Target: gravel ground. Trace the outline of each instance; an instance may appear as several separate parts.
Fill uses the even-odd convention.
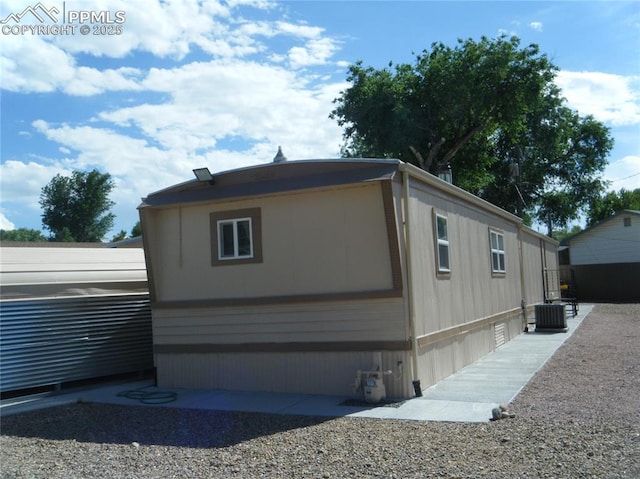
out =
[[[2,418],[0,442],[0,478],[417,478],[436,477],[459,478],[640,478],[640,304],[615,305],[597,304],[581,325],[509,406],[517,417],[494,422],[469,424],[346,418],[334,419],[258,414],[90,404],[77,404]]]

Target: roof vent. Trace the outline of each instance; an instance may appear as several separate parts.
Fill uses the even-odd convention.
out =
[[[284,155],[280,146],[279,145],[277,153],[273,160],[273,163],[280,163],[286,161],[287,159]]]

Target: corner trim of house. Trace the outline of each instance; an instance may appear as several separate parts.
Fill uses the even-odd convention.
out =
[[[381,190],[385,217],[388,241],[389,252],[393,286],[393,290],[402,292],[403,286],[403,275],[402,270],[400,249],[398,237],[398,223],[396,217],[392,184],[391,180],[381,181]]]

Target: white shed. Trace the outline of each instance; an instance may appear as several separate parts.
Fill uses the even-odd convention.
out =
[[[579,233],[568,239],[570,262],[570,267],[575,277],[576,293],[581,300],[600,301],[640,301],[640,211],[630,210],[622,210],[609,218]]]
[[[611,217],[577,234],[569,239],[570,265],[582,265],[628,263],[640,263],[640,211],[628,210],[622,210]]]

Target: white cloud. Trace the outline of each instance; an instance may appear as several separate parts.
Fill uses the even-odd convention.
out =
[[[169,58],[180,61],[197,47],[215,59],[239,59],[261,53],[265,53],[264,58],[278,63],[288,57],[290,67],[295,68],[326,64],[339,47],[336,41],[323,35],[324,30],[318,27],[281,21],[246,20],[234,9],[250,5],[250,12],[273,9],[274,4],[267,2],[201,2],[194,0],[131,2],[112,0],[108,4],[95,0],[68,0],[65,6],[67,10],[107,11],[112,15],[119,10],[125,13],[125,22],[117,26],[122,27],[122,33],[115,35],[61,35],[53,37],[34,35],[3,35],[3,48],[1,54],[4,89],[26,93],[62,91],[70,95],[89,96],[111,91],[139,91],[138,78],[142,73],[138,68],[101,69],[78,63],[77,54],[82,53],[97,57],[121,58],[140,52],[148,52],[159,58]],[[288,51],[268,51],[262,40],[284,35],[294,42],[298,41],[302,44],[290,47]],[[31,3],[23,1],[8,5],[3,11],[19,12]]]
[[[75,61],[73,57],[54,45],[38,37],[6,36],[2,38],[1,62],[2,72],[2,88],[10,91],[25,92],[50,92],[56,90],[74,78]]]
[[[137,126],[146,136],[168,149],[185,152],[206,148],[213,148],[218,140],[234,136],[260,142],[265,138],[278,138],[290,145],[312,143],[318,148],[316,154],[336,154],[341,140],[341,131],[335,122],[327,119],[332,107],[331,101],[338,95],[344,84],[328,84],[319,89],[308,86],[308,80],[282,68],[250,62],[230,61],[222,62],[192,63],[176,69],[152,69],[142,84],[145,88],[169,93],[172,99],[162,104],[144,104],[101,113],[100,118],[121,126]],[[323,144],[318,143],[317,138],[322,138]]]
[[[87,96],[102,93],[106,91],[129,90],[139,90],[136,79],[140,73],[138,69],[125,67],[114,69],[99,70],[95,68],[77,66],[75,58],[55,45],[37,37],[27,39],[19,36],[10,36],[2,39],[3,43],[1,62],[2,68],[2,88],[11,91],[27,93],[32,92],[45,93],[59,90],[72,95]]]
[[[534,21],[529,24],[530,28],[534,30],[539,32],[543,31],[543,24],[540,22]]]
[[[66,174],[70,172],[62,162],[54,163],[46,165],[33,161],[21,161],[9,160],[0,164],[0,190],[2,193],[2,199],[3,207],[7,209],[9,204],[18,204],[23,207],[33,211],[38,211],[40,207],[38,202],[42,188],[57,174]]]
[[[13,230],[15,229],[15,225],[7,218],[6,218],[4,214],[0,213],[0,229],[7,231],[9,230]]]
[[[80,67],[76,69],[74,77],[66,84],[62,87],[67,94],[82,96],[89,96],[99,94],[108,91],[128,90],[133,91],[140,90],[136,77],[141,73],[138,69],[125,67],[116,69],[108,69],[100,71],[94,68]]]
[[[306,25],[294,24],[287,22],[281,22],[276,23],[279,31],[283,33],[298,37],[310,39],[316,39],[320,37],[324,31],[324,29],[319,27],[315,27]]]
[[[570,106],[583,115],[591,114],[598,120],[616,126],[640,124],[640,77],[618,75],[599,72],[581,72],[559,71],[555,82],[562,90],[563,95],[567,100]]]
[[[337,47],[334,41],[328,38],[321,38],[323,39],[311,40],[303,47],[294,47],[289,50],[289,61],[292,68],[296,68],[309,66],[326,64],[331,56],[335,53]]]
[[[106,35],[87,35],[82,37],[82,41],[73,35],[59,36],[54,42],[66,51],[73,53],[86,53],[96,56],[105,56],[121,58],[135,51],[147,51],[159,57],[183,58],[191,49],[193,45],[199,45],[206,42],[216,30],[217,18],[223,19],[229,16],[230,8],[221,2],[189,0],[130,2],[122,0],[112,0],[105,2],[94,0],[66,0],[66,10],[107,11],[113,15],[118,11],[124,12],[124,22],[116,26],[121,26],[121,33]]]

